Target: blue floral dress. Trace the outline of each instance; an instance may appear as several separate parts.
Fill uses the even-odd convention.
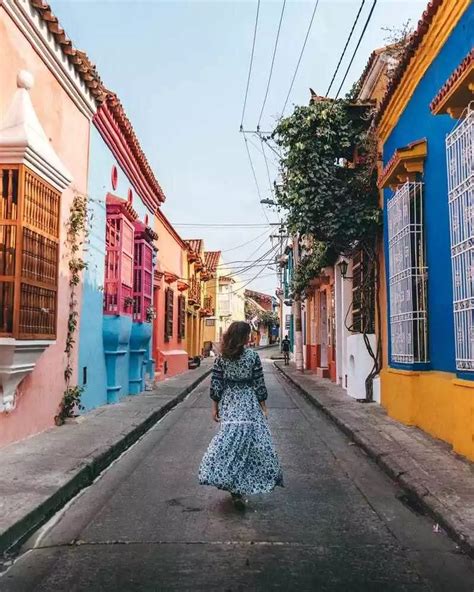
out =
[[[212,440],[202,460],[199,471],[199,482],[204,485],[211,485],[235,494],[254,494],[270,492],[278,485],[283,486],[283,479],[281,467],[273,445],[267,422],[259,403],[267,399],[267,394],[261,362],[257,352],[246,348],[238,360],[228,360],[221,357],[216,359],[212,373],[210,395],[213,400],[219,402],[220,430]]]

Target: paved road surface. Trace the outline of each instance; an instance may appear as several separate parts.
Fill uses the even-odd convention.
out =
[[[474,592],[474,562],[458,552],[455,545],[444,534],[433,532],[433,523],[399,501],[397,489],[357,447],[351,445],[343,434],[287,384],[267,360],[265,367],[270,396],[270,423],[285,471],[286,487],[266,497],[255,497],[243,515],[236,512],[225,493],[198,485],[195,478],[199,461],[216,428],[211,421],[207,380],[94,483],[30,541],[13,567],[0,580],[1,592],[146,591],[319,591],[369,592],[374,591],[425,591]]]

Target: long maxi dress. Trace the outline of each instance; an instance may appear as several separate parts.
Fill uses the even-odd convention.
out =
[[[211,380],[210,398],[219,403],[220,430],[212,440],[202,460],[199,471],[199,482],[204,485],[211,485],[235,494],[243,495],[265,493],[272,491],[278,485],[283,486],[283,476],[278,457],[274,448],[267,422],[259,403],[267,399],[268,394],[266,389],[261,361],[257,353],[253,350],[247,348],[237,360],[229,360],[218,356],[214,364]]]

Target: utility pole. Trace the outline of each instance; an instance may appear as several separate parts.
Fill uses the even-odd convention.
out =
[[[293,301],[293,312],[295,341],[295,349],[294,353],[296,369],[302,372],[304,371],[302,323],[302,312],[301,299],[300,295],[294,294]],[[295,271],[299,264],[300,257],[299,256],[299,235],[297,232],[293,237],[293,265]]]

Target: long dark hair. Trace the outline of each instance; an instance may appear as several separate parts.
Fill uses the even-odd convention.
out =
[[[244,348],[248,341],[251,331],[250,326],[247,322],[241,321],[236,321],[231,323],[224,335],[223,338],[221,350],[221,354],[224,358],[232,360],[238,359],[244,351]]]

